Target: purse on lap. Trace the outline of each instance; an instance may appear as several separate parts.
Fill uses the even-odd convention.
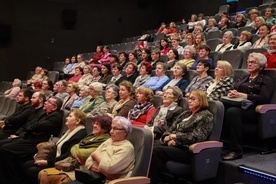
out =
[[[103,174],[96,172],[95,172],[88,170],[75,170],[75,174],[76,180],[82,182],[84,184],[92,184],[90,183],[97,184],[104,184],[106,182],[106,178]]]
[[[53,136],[52,134],[49,140],[50,141],[40,143],[36,146],[38,151],[34,159],[35,161],[40,160],[45,160],[55,158],[56,154],[56,151],[57,147],[54,141],[53,140]]]
[[[75,170],[77,168],[79,168],[79,164],[77,160],[78,159],[76,159],[72,157],[68,157],[55,163],[55,167],[56,169],[61,170],[67,172]]]

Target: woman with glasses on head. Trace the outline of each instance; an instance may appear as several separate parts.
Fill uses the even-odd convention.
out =
[[[272,80],[267,76],[262,73],[267,64],[267,59],[263,54],[254,52],[249,54],[247,61],[247,69],[249,74],[243,76],[236,81],[234,85],[234,89],[229,92],[227,96],[233,99],[240,98],[245,100],[244,105],[238,106],[231,106],[231,104],[225,104],[225,126],[230,132],[230,144],[229,153],[223,156],[223,160],[232,160],[237,159],[242,157],[243,153],[241,144],[242,136],[242,123],[249,123],[257,126],[258,120],[258,116],[255,110],[256,106],[262,104],[267,104],[270,102],[273,92],[272,86],[274,86]]]
[[[195,90],[190,93],[188,100],[188,109],[183,112],[172,122],[173,124],[167,131],[163,133],[160,139],[160,143],[156,141],[153,148],[153,151],[150,169],[149,176],[151,180],[150,184],[158,184],[162,171],[165,166],[166,162],[170,160],[179,162],[184,163],[190,163],[192,157],[189,151],[188,146],[195,143],[205,141],[211,133],[213,126],[213,115],[208,109],[208,101],[206,95],[203,91],[199,90]]]

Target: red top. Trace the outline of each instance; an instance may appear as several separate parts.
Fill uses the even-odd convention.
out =
[[[265,52],[264,55],[266,56],[267,60],[267,67],[265,68],[276,68],[276,53],[270,54],[267,52]]]
[[[72,76],[69,80],[68,78],[68,82],[78,82],[81,77],[82,77],[82,75],[74,76],[76,75]]]
[[[156,109],[154,106],[150,108],[147,113],[146,113],[142,115],[138,118],[135,120],[131,120],[133,126],[138,127],[142,127],[152,120],[154,116]]]
[[[90,64],[94,63],[101,59],[103,57],[104,53],[102,52],[97,52],[90,60]]]

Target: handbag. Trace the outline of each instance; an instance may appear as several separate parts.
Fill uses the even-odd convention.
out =
[[[78,159],[76,159],[72,157],[68,157],[55,163],[55,167],[56,169],[61,170],[67,172],[75,170],[77,168],[79,168],[79,164],[77,160]]]
[[[103,174],[96,172],[95,172],[88,170],[75,170],[75,174],[76,180],[82,182],[84,184],[92,184],[90,183],[97,184],[104,184],[106,182],[106,178]]]
[[[53,140],[53,136],[52,134],[49,140],[50,141],[40,143],[36,146],[38,151],[34,159],[35,161],[40,160],[45,160],[55,158],[56,154],[56,151],[57,147],[54,141]]]
[[[251,106],[253,105],[253,102],[249,100],[240,98],[230,98],[226,96],[222,96],[220,100],[225,106],[232,107],[240,107],[245,110],[246,110]]]

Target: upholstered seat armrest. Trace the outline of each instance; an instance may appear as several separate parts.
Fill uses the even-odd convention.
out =
[[[268,111],[272,110],[276,110],[276,104],[266,104],[262,105],[258,105],[255,109],[256,112],[262,114],[264,114]]]
[[[109,184],[150,184],[150,178],[148,178],[144,176],[133,176],[135,177],[122,178],[113,180],[108,183]]]
[[[189,146],[189,151],[192,153],[197,154],[195,153],[200,153],[202,150],[210,148],[218,148],[223,146],[223,143],[218,141],[203,141],[205,142],[201,142],[193,144]]]

